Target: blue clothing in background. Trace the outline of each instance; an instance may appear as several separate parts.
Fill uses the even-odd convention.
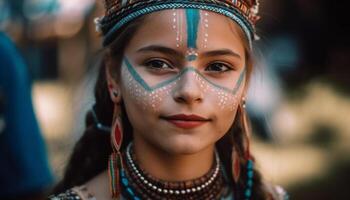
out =
[[[42,191],[52,184],[53,178],[48,163],[45,144],[41,135],[38,124],[36,120],[32,104],[30,82],[28,76],[28,72],[23,60],[12,43],[7,36],[0,32],[0,100],[0,115],[5,123],[2,132],[0,129],[0,199],[25,195]]]

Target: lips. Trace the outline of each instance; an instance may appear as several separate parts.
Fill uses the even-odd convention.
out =
[[[196,115],[190,115],[180,114],[178,115],[174,115],[170,116],[162,117],[161,118],[174,125],[180,128],[186,129],[190,129],[203,125],[212,120]]]

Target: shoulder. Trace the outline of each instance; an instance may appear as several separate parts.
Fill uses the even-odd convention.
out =
[[[76,186],[72,188],[61,194],[54,196],[49,197],[49,200],[99,200],[110,199],[109,182],[108,172],[106,171],[96,176],[87,182],[80,186]],[[123,199],[122,197],[120,200]]]
[[[277,200],[289,200],[289,196],[285,189],[278,185],[268,184],[270,183],[265,183],[264,185],[270,196],[270,199]]]
[[[79,187],[75,187],[68,190],[63,193],[61,193],[57,195],[53,195],[48,197],[48,200],[96,200],[96,198],[92,195],[88,193],[85,186],[81,186]]]

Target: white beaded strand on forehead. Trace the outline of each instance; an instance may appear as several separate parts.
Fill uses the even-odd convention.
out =
[[[173,10],[172,16],[173,14],[172,27],[173,29],[176,34],[176,47],[180,47],[182,40],[181,42],[181,38],[180,27],[181,29],[180,18],[181,14],[179,14],[178,10],[174,9]]]
[[[207,48],[208,41],[209,35],[209,18],[208,20],[209,13],[207,11],[203,11],[204,13],[204,18],[203,16],[204,20],[203,19],[204,23],[204,26],[202,26],[203,34],[204,32],[204,37],[203,48]]]

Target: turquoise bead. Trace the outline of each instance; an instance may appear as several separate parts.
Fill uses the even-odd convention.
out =
[[[125,186],[129,186],[127,185],[129,184],[127,179],[126,178],[122,178],[122,182]]]
[[[134,192],[130,189],[132,188],[127,188],[127,191],[133,196],[134,196]]]
[[[253,179],[252,181],[251,179],[247,181],[247,185],[248,187],[252,187],[253,185]]]
[[[248,189],[245,191],[245,195],[247,198],[251,197],[251,193],[252,194],[250,189]]]
[[[252,171],[248,171],[247,176],[248,174],[248,178],[252,179],[254,175],[254,172]]]
[[[254,168],[254,164],[252,160],[248,160],[247,167],[247,169],[253,169]]]

